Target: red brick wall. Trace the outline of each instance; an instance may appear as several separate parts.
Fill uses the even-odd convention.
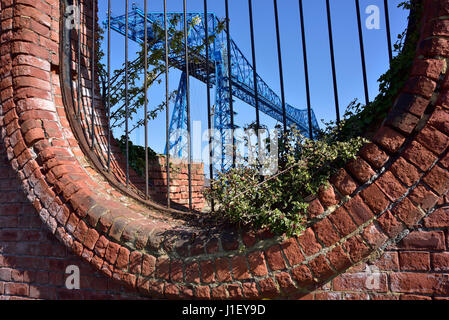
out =
[[[449,1],[425,0],[419,48],[410,78],[373,142],[365,146],[356,160],[350,162],[330,180],[331,187],[321,192],[311,203],[309,214],[316,222],[298,238],[275,237],[267,231],[254,233],[228,226],[217,227],[195,219],[185,219],[160,208],[142,205],[118,192],[89,163],[71,129],[63,99],[67,93],[61,90],[61,68],[66,58],[59,55],[59,1],[0,0],[2,33],[0,39],[0,79],[2,158],[0,173],[2,192],[0,235],[0,290],[2,297],[65,298],[136,297],[137,293],[146,297],[216,299],[240,298],[367,299],[441,299],[449,296],[449,279],[447,271],[448,220],[446,210],[449,185],[449,126],[449,86],[446,60],[449,56],[449,26],[446,22],[449,15]],[[83,280],[80,291],[66,291],[63,286],[65,267],[73,262],[80,267]],[[122,292],[121,285],[131,288]],[[371,272],[365,272],[367,263]]]
[[[84,262],[56,239],[42,223],[34,208],[25,196],[15,173],[11,168],[7,159],[4,146],[0,143],[0,195],[1,199],[0,208],[0,300],[21,299],[133,299],[139,298],[135,291],[122,286],[115,281],[101,274],[88,264]],[[66,268],[71,265],[80,267],[80,290],[68,290],[65,286],[67,275]]]
[[[189,190],[188,167],[188,162],[177,159],[170,159],[170,200],[175,203],[187,208],[189,207]],[[165,157],[159,155],[158,159],[149,163],[149,178],[153,199],[157,200],[161,203],[166,203],[167,195],[167,173]],[[195,163],[191,163],[191,181],[192,209],[200,211],[205,207],[205,199],[203,193],[205,184],[204,165],[203,163]]]

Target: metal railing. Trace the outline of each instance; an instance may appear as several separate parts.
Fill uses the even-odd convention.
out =
[[[186,125],[187,135],[186,147],[187,155],[188,207],[192,211],[192,158],[190,76],[203,81],[206,85],[205,95],[208,129],[230,130],[231,152],[222,156],[222,162],[229,161],[229,167],[236,167],[234,106],[232,97],[236,96],[255,108],[255,121],[256,129],[262,128],[260,113],[261,111],[281,122],[284,132],[293,124],[298,124],[305,135],[314,138],[317,122],[312,108],[310,82],[310,75],[304,6],[303,1],[299,0],[294,6],[299,12],[300,41],[303,52],[298,52],[298,60],[302,53],[307,108],[299,111],[286,103],[283,57],[278,6],[277,0],[273,0],[274,25],[276,33],[276,45],[278,62],[280,97],[272,90],[257,72],[257,49],[255,39],[253,0],[248,0],[248,18],[250,33],[251,62],[245,57],[231,37],[231,20],[229,14],[229,0],[224,0],[225,11],[224,28],[216,34],[220,20],[208,10],[208,0],[203,1],[203,12],[191,14],[187,10],[187,0],[182,0],[182,13],[167,13],[167,1],[163,0],[163,13],[152,14],[148,10],[148,0],[144,0],[144,12],[133,6],[130,11],[129,0],[125,0],[125,15],[112,17],[111,0],[107,0],[106,39],[107,44],[105,78],[103,92],[96,78],[100,73],[98,51],[99,34],[97,18],[97,0],[88,1],[74,0],[73,6],[78,6],[78,23],[88,28],[78,28],[77,35],[71,34],[72,61],[75,66],[74,93],[75,118],[83,129],[82,134],[98,164],[115,182],[124,184],[122,190],[132,190],[144,200],[152,199],[149,173],[148,68],[148,50],[163,48],[163,56],[165,92],[165,169],[166,207],[172,207],[170,192],[172,186],[171,171],[170,117],[171,103],[169,84],[169,68],[174,67],[185,73],[185,96],[179,98],[183,106],[173,112],[186,112],[179,123]],[[129,60],[129,39],[144,45],[143,84],[143,125],[145,146],[143,183],[136,183],[136,174],[131,175],[130,160],[130,122],[131,113],[130,108],[135,101],[128,88],[130,68],[134,68],[135,62]],[[123,80],[124,92],[123,100],[124,110],[121,105],[115,109],[111,99],[114,95],[112,83],[121,77],[111,73],[112,59],[112,30],[125,36],[125,55]],[[336,122],[340,122],[340,107],[331,4],[330,0],[326,0],[326,15]],[[357,16],[357,25],[365,103],[369,104],[367,68],[360,4],[359,0],[354,0]],[[116,114],[122,114],[124,127],[124,159],[120,159],[120,152],[113,137],[111,121]],[[390,64],[393,58],[389,6],[388,1],[384,0],[384,13],[388,55]],[[208,171],[210,178],[214,177],[215,138],[210,134],[208,138],[209,146],[209,164]],[[183,54],[170,52],[170,44],[174,36],[173,29],[183,33],[183,39],[179,41],[183,46]],[[211,87],[224,97],[220,105],[212,105]],[[163,30],[163,39],[154,39],[155,27]],[[183,21],[172,22],[177,14]],[[225,151],[222,137],[220,148]],[[224,109],[217,111],[217,106]],[[198,16],[201,21],[195,20]]]

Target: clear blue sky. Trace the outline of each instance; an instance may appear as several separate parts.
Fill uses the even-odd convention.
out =
[[[325,0],[304,0],[304,9],[308,52],[312,107],[320,124],[322,118],[327,121],[335,119],[335,115],[327,24]],[[331,0],[335,50],[341,113],[355,97],[364,102],[364,97],[355,5],[354,0]],[[286,102],[299,109],[306,109],[306,98],[299,18],[298,0],[278,0],[280,24]],[[388,56],[385,23],[382,0],[360,0],[370,96],[372,100],[378,93],[378,77],[388,69]],[[254,23],[258,73],[275,92],[280,93],[273,0],[253,0]],[[229,0],[231,36],[246,57],[251,61],[251,52],[248,7],[247,0]],[[203,130],[207,128],[206,85],[192,78],[191,83],[191,121],[201,121]],[[156,152],[163,153],[165,144],[165,112],[149,123],[149,135],[150,145]],[[408,11],[396,8],[402,0],[390,0],[389,5],[393,44],[400,32],[406,28]],[[112,69],[117,68],[124,62],[124,37],[112,31],[113,48],[112,53]],[[234,108],[238,114],[235,119],[236,125],[243,126],[255,120],[255,109],[238,100]],[[370,5],[377,5],[381,10],[380,30],[368,30],[365,26],[365,20],[368,16],[364,10]],[[151,87],[149,91],[150,108],[164,100],[165,86]],[[221,18],[225,17],[224,0],[208,0],[209,11]],[[203,12],[203,0],[187,0],[187,7],[189,12]],[[114,17],[125,13],[125,1],[112,1],[112,11]],[[163,12],[163,0],[148,0],[149,12]],[[178,88],[180,71],[171,71],[170,76],[170,90]],[[130,137],[133,142],[144,145],[144,130],[134,131]],[[168,11],[182,11],[182,0],[168,0]],[[99,16],[101,22],[106,18],[107,0],[99,0]],[[271,128],[276,124],[274,120],[261,113],[261,122]],[[134,53],[139,49],[138,45],[129,41],[130,60],[134,58]],[[144,9],[144,0],[134,1],[139,8]],[[130,9],[133,2],[129,1]],[[116,138],[121,133],[117,131]]]

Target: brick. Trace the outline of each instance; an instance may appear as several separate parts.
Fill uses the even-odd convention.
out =
[[[285,269],[286,265],[284,261],[281,248],[279,245],[275,245],[265,251],[265,256],[267,260],[269,266],[271,270],[275,271]]]
[[[337,246],[328,252],[326,257],[334,268],[335,270],[340,271],[344,270],[350,267],[352,264],[349,258],[344,251],[341,246]]]
[[[315,283],[314,282],[313,276],[309,268],[305,265],[300,265],[300,266],[293,268],[291,271],[293,277],[300,287],[305,288],[306,288],[310,286]]]
[[[383,167],[388,160],[389,158],[387,154],[379,148],[376,144],[371,143],[367,143],[360,151],[360,155],[367,161],[377,169],[379,169]]]
[[[390,211],[387,211],[377,220],[379,224],[382,231],[390,237],[394,237],[398,235],[404,228],[401,222],[396,219]]]
[[[330,221],[331,221],[341,236],[342,235],[343,237],[353,232],[357,227],[354,223],[349,215],[343,207],[340,207],[333,213],[329,216]]]
[[[88,229],[83,243],[88,249],[93,250],[96,243],[99,238],[99,235],[97,231],[93,229]]]
[[[390,276],[391,289],[393,292],[408,293],[435,294],[447,294],[449,287],[449,283],[447,277],[446,278],[442,275],[435,274],[415,273],[395,273]]]
[[[382,126],[378,131],[374,137],[373,141],[380,145],[384,149],[391,153],[396,153],[405,141],[405,137],[398,132],[388,127]]]
[[[348,195],[352,194],[356,190],[358,186],[356,182],[350,177],[344,169],[340,169],[335,175],[331,177],[331,183],[337,188],[340,193],[344,195]]]
[[[395,108],[389,114],[384,124],[398,130],[408,136],[416,127],[419,121],[418,117],[406,111],[399,109]]]
[[[6,283],[4,289],[6,295],[19,296],[23,296],[25,297],[29,295],[29,286],[28,284],[20,283],[14,283],[10,282],[12,283]]]
[[[317,199],[314,200],[308,203],[307,212],[308,217],[310,218],[314,218],[324,213],[324,209],[319,200]]]
[[[290,238],[281,244],[281,246],[288,263],[291,265],[289,266],[294,266],[304,261],[304,257],[297,242],[295,238]]]
[[[355,236],[349,239],[343,244],[344,248],[354,263],[358,262],[368,255],[369,252],[371,251],[369,247],[365,244],[360,236]]]
[[[414,141],[404,150],[403,157],[415,165],[423,171],[427,171],[430,167],[437,159],[435,155],[434,155],[419,143]]]
[[[127,268],[130,260],[130,251],[127,249],[123,247],[120,247],[116,263],[116,267],[120,269]]]
[[[430,253],[426,252],[419,252],[407,251],[405,252],[400,252],[399,255],[400,267],[402,271],[430,271]]]
[[[380,293],[388,291],[387,284],[387,278],[386,274],[378,272],[370,272],[356,273],[346,273],[338,276],[332,281],[333,285],[333,289],[336,291],[357,291],[355,292],[372,291],[378,292]]]
[[[400,300],[416,301],[425,300],[432,300],[432,298],[428,296],[418,295],[404,294],[400,296]]]
[[[359,157],[357,158],[349,161],[346,167],[349,171],[359,182],[364,183],[368,182],[375,173],[371,168],[371,166],[365,161],[361,158]]]
[[[392,213],[398,218],[402,221],[410,228],[411,228],[416,224],[423,218],[424,214],[420,209],[413,205],[413,204],[408,198],[404,198],[397,206],[393,208]]]
[[[392,271],[398,271],[399,269],[399,257],[397,252],[392,252],[386,251],[380,258],[373,262],[373,266],[378,268],[379,270]]]
[[[226,251],[230,251],[237,250],[239,246],[238,237],[237,235],[233,233],[230,233],[224,232],[221,238],[222,245],[224,250]]]
[[[431,260],[432,266],[434,271],[445,271],[445,272],[449,271],[449,252],[443,252],[441,253],[431,253]]]
[[[365,241],[374,249],[378,248],[385,243],[388,239],[388,237],[379,230],[375,224],[371,224],[365,228],[362,233],[362,236]]]
[[[268,270],[266,266],[264,253],[260,251],[256,251],[249,254],[248,255],[248,259],[249,269],[251,273],[255,276],[265,276],[268,274]]]
[[[179,260],[175,259],[170,261],[170,280],[173,282],[184,282],[183,265],[183,264],[182,260]]]
[[[185,271],[185,281],[188,283],[200,283],[199,266],[200,265],[196,262],[194,262],[186,264]]]
[[[260,294],[264,297],[269,298],[273,298],[277,296],[279,292],[279,290],[276,285],[275,281],[271,278],[268,278],[258,281],[258,283],[260,290]]]
[[[314,255],[320,251],[322,247],[318,242],[312,229],[308,228],[298,237],[298,241],[305,254],[308,256]]]
[[[334,229],[331,222],[330,222],[329,218],[326,218],[315,224],[312,227],[315,232],[319,240],[326,246],[330,246],[340,240],[340,236],[339,235]]]
[[[203,300],[207,300],[210,299],[210,288],[207,286],[199,286],[195,288],[195,296],[199,299]]]
[[[142,275],[146,277],[152,276],[154,274],[156,266],[156,258],[153,256],[146,254],[143,255],[142,266]]]
[[[160,279],[169,280],[170,278],[170,259],[167,257],[160,257],[157,259],[156,266],[156,277]]]
[[[249,299],[254,299],[258,298],[259,294],[256,283],[252,282],[245,282],[247,283],[242,283],[242,287],[244,296]]]
[[[252,277],[249,273],[246,258],[243,256],[236,256],[231,259],[232,265],[232,272],[234,279],[241,280],[248,279]]]
[[[282,272],[275,275],[276,281],[277,282],[279,287],[284,294],[288,296],[290,294],[291,294],[296,291],[296,287],[292,279],[291,278],[290,274],[289,274],[285,272]]]
[[[384,193],[391,201],[395,201],[397,200],[405,194],[407,190],[406,189],[394,176],[391,172],[387,171],[375,182]]]
[[[433,193],[429,188],[421,183],[420,182],[410,194],[409,196],[410,200],[416,204],[419,207],[425,211],[426,211],[434,207],[438,200],[438,196]]]
[[[322,281],[327,279],[335,273],[335,272],[331,267],[325,258],[324,255],[319,255],[319,256],[310,261],[309,261],[308,265],[312,272],[315,277]]]
[[[129,266],[130,272],[136,274],[140,274],[142,270],[142,261],[143,257],[142,253],[141,253],[137,251],[133,251],[130,255],[130,259],[129,260],[130,264]]]
[[[431,213],[431,214],[424,218],[424,226],[428,228],[448,228],[449,226],[449,208],[441,208]]]
[[[404,184],[409,187],[413,185],[419,180],[420,176],[420,175],[417,169],[403,158],[399,158],[392,166],[391,168],[391,172]]]
[[[419,77],[413,77],[408,80],[404,87],[404,92],[419,95],[426,98],[430,98],[432,95],[436,87],[436,82],[432,80],[422,76],[417,76]]]
[[[246,247],[249,248],[255,245],[257,241],[254,232],[248,231],[242,233],[242,240]]]
[[[444,133],[449,134],[449,113],[445,110],[440,109],[436,109],[432,114],[431,118],[429,119],[428,124],[435,128]]]
[[[225,284],[220,286],[212,288],[212,297],[215,299],[223,300],[227,298],[228,296]]]
[[[441,231],[413,231],[407,236],[399,243],[399,247],[403,249],[416,250],[445,250],[446,246],[445,247],[445,242],[444,233]]]
[[[368,188],[364,189],[360,194],[364,201],[373,212],[373,213],[377,215],[381,213],[389,206],[390,202],[386,197],[385,195],[376,184],[371,184]]]
[[[336,195],[335,196],[334,188],[330,185],[326,185],[328,186],[321,186],[319,189],[319,194],[318,192],[319,199],[321,204],[327,207],[333,206],[334,205],[338,203],[338,199]]]
[[[220,282],[228,282],[232,280],[231,275],[230,266],[230,262],[228,258],[219,258],[215,260],[216,270],[217,280]]]
[[[239,284],[230,284],[232,285],[227,285],[227,287],[226,288],[229,295],[229,298],[232,300],[240,300],[243,298],[243,294],[242,289]]]
[[[415,61],[411,73],[412,76],[424,76],[436,81],[438,80],[445,66],[444,60],[434,59],[419,59]],[[442,21],[438,23],[443,23]],[[433,35],[438,35],[437,33]]]
[[[202,261],[200,262],[201,274],[201,278],[203,283],[211,283],[215,281],[215,274],[214,265],[213,261],[209,260],[205,260],[207,261]]]
[[[348,201],[344,206],[354,220],[357,225],[360,225],[368,221],[374,217],[374,215],[367,205],[363,202],[362,198],[358,195]]]
[[[447,136],[431,126],[427,125],[427,126],[423,128],[419,134],[417,135],[416,140],[427,148],[431,151],[438,155],[445,151],[449,144],[449,139]]]
[[[432,188],[437,194],[442,195],[446,193],[449,188],[449,173],[447,170],[443,169],[438,166],[434,166],[431,170],[424,178],[424,182]]]

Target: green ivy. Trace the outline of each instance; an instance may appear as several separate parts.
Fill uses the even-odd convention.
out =
[[[128,159],[129,165],[139,176],[144,177],[145,175],[145,148],[141,146],[134,145],[130,139],[128,142]],[[120,140],[117,140],[120,149],[122,154],[126,154],[126,136],[122,135]],[[149,161],[153,161],[158,159],[157,153],[150,148],[148,148],[148,157]]]
[[[306,199],[311,194],[316,194],[318,190],[330,177],[336,170],[349,160],[355,158],[357,152],[367,140],[357,137],[342,141],[337,140],[336,128],[328,128],[326,132],[321,132],[321,138],[316,140],[307,139],[294,129],[279,137],[279,147],[280,173],[261,182],[259,172],[260,166],[247,165],[232,169],[225,173],[220,173],[210,188],[205,191],[206,200],[213,200],[220,205],[215,213],[218,217],[243,226],[248,226],[256,230],[268,228],[272,232],[276,234],[299,235],[304,229],[308,205]]]

